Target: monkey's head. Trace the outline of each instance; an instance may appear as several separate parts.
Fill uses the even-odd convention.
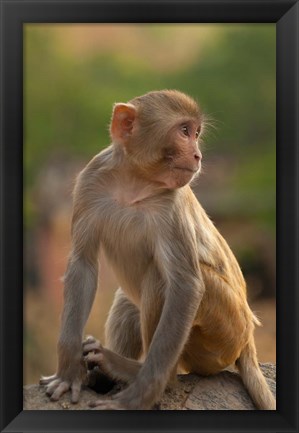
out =
[[[134,169],[135,173],[152,182],[160,183],[167,188],[172,189],[181,187],[189,183],[200,170],[202,155],[199,149],[199,139],[203,122],[203,117],[197,103],[190,97],[180,92],[173,90],[151,92],[133,99],[127,103],[118,103],[114,105],[110,130],[113,144],[123,150],[126,160]]]

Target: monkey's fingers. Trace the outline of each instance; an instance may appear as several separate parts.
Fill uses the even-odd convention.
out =
[[[56,401],[66,392],[70,389],[70,383],[65,381],[63,381],[57,386],[55,390],[52,394],[50,398],[52,401]]]
[[[102,348],[101,342],[97,341],[96,342],[88,344],[85,344],[83,347],[83,353],[84,355],[89,353],[90,352],[99,352]]]
[[[72,394],[71,397],[71,402],[74,403],[78,403],[81,389],[81,381],[77,380],[75,381],[74,381],[71,387]]]
[[[90,335],[89,335],[87,336],[86,337],[83,341],[82,344],[83,347],[86,344],[94,343],[99,340],[96,339],[96,338]]]
[[[46,388],[46,394],[49,396],[51,396],[56,389],[59,385],[61,382],[61,380],[60,379],[56,379],[50,383]]]
[[[91,350],[99,350],[102,346],[99,340],[98,340],[92,336],[87,336],[82,343],[82,347],[83,353],[87,352]]]
[[[84,358],[84,359],[88,364],[92,363],[93,364],[101,365],[104,359],[104,355],[101,353],[97,353],[89,352]]]
[[[55,373],[54,375],[48,376],[42,376],[39,381],[39,384],[42,385],[47,385],[51,382],[52,382],[57,379],[57,375]]]

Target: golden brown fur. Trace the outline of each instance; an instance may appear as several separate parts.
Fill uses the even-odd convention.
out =
[[[125,104],[115,104],[111,125],[112,145],[94,157],[78,177],[74,193],[74,208],[72,226],[73,245],[65,278],[65,300],[59,344],[59,360],[57,374],[43,380],[52,399],[58,399],[62,393],[71,388],[73,401],[78,401],[82,374],[81,344],[84,327],[92,305],[97,284],[98,254],[100,245],[114,269],[121,287],[117,292],[106,325],[106,348],[91,337],[82,344],[89,362],[96,362],[111,376],[127,381],[129,386],[110,400],[96,401],[95,406],[99,409],[148,409],[158,399],[178,367],[201,374],[214,374],[237,361],[243,380],[256,404],[262,409],[275,409],[275,401],[262,375],[257,362],[253,337],[254,327],[258,322],[247,303],[245,282],[235,257],[196,199],[189,185],[200,169],[201,157],[199,136],[203,126],[203,116],[194,100],[178,91],[150,92]]]

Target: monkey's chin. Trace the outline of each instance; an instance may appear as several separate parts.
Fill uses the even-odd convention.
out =
[[[186,170],[181,170],[175,178],[175,182],[176,188],[180,188],[190,183],[195,176],[197,172],[196,171]]]

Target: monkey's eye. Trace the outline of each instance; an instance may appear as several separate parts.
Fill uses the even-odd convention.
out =
[[[198,139],[201,132],[201,126],[199,126],[197,130],[195,135],[196,137],[196,139]]]
[[[183,125],[181,128],[181,132],[182,131],[184,135],[188,137],[189,135],[189,130],[187,125]]]

